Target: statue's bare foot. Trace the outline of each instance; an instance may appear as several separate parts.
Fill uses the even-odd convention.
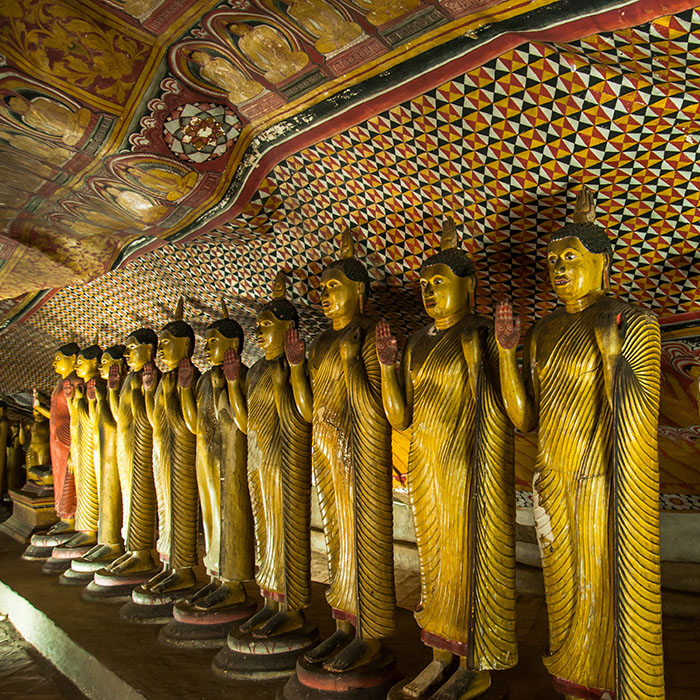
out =
[[[123,551],[121,545],[102,545],[98,544],[85,554],[82,558],[84,561],[97,563],[100,562],[110,562]]]
[[[61,534],[74,531],[74,522],[72,519],[66,520],[61,519],[56,523],[48,530],[46,534],[50,536]]]
[[[238,605],[245,602],[247,598],[244,587],[239,583],[220,583],[218,587],[202,599],[199,599],[196,603],[197,608],[209,609],[234,605]]]
[[[448,666],[445,662],[438,660],[434,660],[424,668],[418,676],[408,683],[405,684],[402,689],[402,694],[409,698],[420,698],[427,694],[432,687],[443,682],[445,677]]]
[[[355,637],[350,643],[341,650],[332,658],[323,664],[323,668],[329,671],[345,671],[368,663],[378,656],[382,648],[380,640],[367,640]]]
[[[321,663],[334,651],[349,641],[349,634],[341,629],[337,629],[333,634],[307,653],[305,655],[306,661],[310,663]]]
[[[156,574],[147,581],[145,583],[141,584],[143,588],[147,590],[151,590],[151,587],[157,585],[168,576],[171,570],[170,568],[164,565]]]
[[[154,593],[171,593],[187,589],[193,587],[196,582],[196,576],[191,568],[182,568],[180,569],[171,569],[166,577],[153,585],[149,585],[149,590]]]
[[[129,560],[132,555],[132,552],[126,552],[110,563],[105,569],[107,572],[112,573],[116,571],[121,564]]]
[[[253,631],[253,636],[257,638],[264,638],[283,634],[303,628],[305,620],[302,613],[294,611],[278,611],[260,627]]]
[[[190,605],[200,605],[201,601],[217,590],[222,583],[218,579],[213,579],[197,591],[188,601]]]
[[[430,700],[467,700],[478,697],[488,690],[491,683],[491,679],[489,671],[480,671],[476,672],[460,667],[438,691],[431,696]]]
[[[97,533],[90,531],[82,532],[84,531],[79,531],[62,545],[64,548],[75,548],[95,545],[97,542]]]
[[[133,552],[128,552],[116,562],[109,566],[109,572],[115,575],[130,575],[149,572],[155,569],[156,565],[150,551],[135,551]]]
[[[276,613],[276,610],[269,607],[265,606],[242,624],[239,626],[239,630],[244,633],[250,632],[258,626],[263,624]]]

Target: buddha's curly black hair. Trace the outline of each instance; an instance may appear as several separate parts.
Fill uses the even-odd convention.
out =
[[[154,356],[157,350],[158,337],[154,330],[147,328],[140,328],[130,333],[128,337],[132,337],[140,344],[147,344],[152,346]]]
[[[100,359],[102,355],[102,350],[99,345],[93,344],[89,346],[80,350],[79,355],[86,359]]]
[[[359,283],[364,283],[364,299],[367,300],[371,293],[369,276],[364,264],[355,258],[344,258],[336,261],[330,264],[326,269],[338,269],[350,280]]]
[[[190,353],[194,352],[195,342],[195,336],[194,331],[190,325],[181,320],[177,320],[170,322],[164,326],[161,332],[169,332],[173,337],[180,338],[188,338],[190,341]]]
[[[612,262],[613,248],[606,231],[602,228],[592,223],[583,222],[581,223],[570,223],[565,225],[560,229],[552,234],[549,240],[549,244],[562,239],[570,237],[576,237],[586,250],[595,254],[605,254],[607,261],[607,268],[609,269]]]
[[[64,355],[64,356],[69,357],[72,355],[77,355],[80,351],[79,346],[75,342],[71,342],[66,344],[64,344],[56,350]]]
[[[223,337],[230,339],[238,339],[239,341],[238,351],[239,355],[243,350],[244,342],[244,333],[242,328],[238,322],[230,318],[224,318],[215,321],[208,326],[206,330],[215,330],[220,333]]]
[[[270,311],[279,321],[292,321],[295,328],[298,328],[299,324],[299,318],[297,310],[291,302],[285,298],[276,298],[264,305],[259,313]]]
[[[108,354],[115,360],[123,359],[124,354],[126,347],[122,344],[117,344],[107,348],[103,353]]]
[[[421,274],[427,267],[434,265],[441,264],[445,265],[459,278],[476,277],[475,267],[467,252],[459,248],[450,248],[441,251],[429,257],[422,265],[420,270]]]

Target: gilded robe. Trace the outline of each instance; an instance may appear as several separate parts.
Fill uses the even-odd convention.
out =
[[[432,324],[410,337],[404,357],[404,374],[413,421],[407,471],[407,485],[414,520],[421,575],[421,606],[416,615],[424,643],[465,657],[472,670],[511,668],[518,660],[515,633],[514,487],[513,432],[500,401],[494,334],[483,319],[470,315],[448,329],[438,331]],[[477,329],[483,357],[477,371],[475,397],[462,345],[462,332]]]
[[[328,554],[330,584],[326,596],[335,618],[352,621],[362,639],[390,637],[395,628],[395,600],[393,558],[393,542],[391,429],[386,419],[381,401],[381,379],[377,356],[374,324],[367,317],[360,317],[342,331],[327,330],[319,336],[310,350],[309,369],[313,397],[312,420],[312,465]],[[352,366],[351,380],[346,382],[343,359],[340,354],[340,339],[359,325],[364,335],[359,359]]]
[[[96,532],[98,528],[99,504],[99,447],[95,422],[90,415],[87,399],[84,395],[81,399],[73,398],[73,410],[71,416],[76,428],[72,432],[71,457],[75,481],[76,497],[75,526],[76,531]]]
[[[534,514],[543,565],[550,631],[549,653],[544,662],[555,679],[616,693],[617,700],[657,700],[664,697],[661,621],[659,546],[657,425],[660,385],[660,335],[657,320],[648,312],[606,296],[580,313],[568,314],[561,308],[536,324],[526,342],[524,364],[529,390],[539,409],[538,451],[533,485]],[[606,313],[620,316],[625,336],[612,383],[613,408],[606,395],[603,362],[594,331],[596,320]],[[545,337],[549,324],[563,324],[559,336],[550,340]]]
[[[290,383],[275,388],[272,375],[273,361],[262,358],[252,367],[247,377],[248,439],[248,476],[255,523],[258,569],[256,580],[264,596],[282,602],[290,610],[301,610],[309,604],[311,594],[310,579],[310,509],[311,487],[310,425],[303,420],[297,409]]]
[[[57,515],[61,518],[69,519],[75,517],[76,499],[74,475],[68,471],[68,465],[71,442],[71,418],[67,401],[64,392],[64,383],[69,382],[74,384],[78,381],[74,374],[68,379],[59,379],[51,395],[50,412],[50,442],[51,460],[54,483],[54,502]]]

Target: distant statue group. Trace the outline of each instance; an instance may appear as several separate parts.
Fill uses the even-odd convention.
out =
[[[226,311],[208,327],[203,340],[211,368],[201,376],[191,361],[196,339],[180,308],[159,333],[143,328],[104,352],[95,343],[81,350],[71,343],[57,350],[53,366],[60,377],[48,409],[35,405],[42,416],[50,415],[50,448],[58,522],[46,536],[58,539],[52,558],[70,560],[73,578],[90,571],[88,589],[99,596],[128,587],[132,597],[120,613],[131,621],[170,620],[160,636],[167,643],[202,640],[206,626],[219,638],[215,669],[234,678],[293,674],[281,697],[335,697],[361,686],[368,697],[457,699],[498,697],[499,671],[516,665],[514,430],[538,432],[533,486],[534,518],[542,558],[549,623],[549,643],[544,663],[565,698],[663,699],[656,427],[660,384],[660,333],[652,313],[617,299],[607,291],[612,252],[607,233],[593,223],[593,197],[585,190],[577,201],[573,222],[552,234],[546,250],[549,279],[561,306],[535,323],[524,339],[519,369],[520,324],[508,300],[496,304],[495,323],[474,313],[477,273],[449,218],[444,225],[440,250],[427,258],[420,269],[421,298],[431,322],[409,337],[401,353],[391,327],[366,315],[371,283],[348,230],[342,237],[340,257],[324,269],[319,285],[322,311],[331,325],[306,349],[295,306],[286,298],[284,273],[276,277],[271,298],[257,314],[255,338],[264,356],[249,368],[242,361],[244,330]],[[414,677],[400,681],[388,642],[395,633],[391,430],[411,429],[406,483],[414,520],[422,594],[415,617],[433,660]],[[337,628],[322,641],[305,613],[312,599],[310,524],[312,482],[317,492],[328,563],[327,599]],[[198,516],[201,509],[207,582],[196,580]],[[264,601],[258,611],[244,584],[254,579]]]

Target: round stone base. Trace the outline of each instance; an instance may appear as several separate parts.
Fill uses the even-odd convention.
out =
[[[87,602],[120,603],[128,602],[131,598],[132,592],[134,585],[116,586],[100,586],[91,580],[86,587],[81,593],[81,598]]]
[[[314,647],[318,639],[318,629],[314,622],[306,621],[302,629],[268,638],[256,638],[250,632],[244,633],[237,629],[232,630],[228,635],[227,646],[220,650],[212,662],[212,671],[218,676],[229,679],[240,679],[261,680],[287,677],[294,673],[299,655]]]
[[[119,614],[121,618],[127,622],[134,624],[153,625],[163,625],[169,622],[172,618],[172,612],[173,604],[159,605],[142,605],[129,601],[120,608]]]
[[[67,568],[60,576],[58,582],[63,585],[78,585],[85,586],[88,582],[92,580],[92,574],[89,572],[81,572],[77,571],[72,568]]]
[[[506,700],[509,696],[508,687],[504,678],[497,672],[491,672],[491,685],[485,692],[480,695],[476,696],[475,700]],[[417,698],[407,695],[402,692],[404,686],[416,677],[410,677],[402,680],[393,686],[386,697],[386,700],[426,700],[439,690],[439,686],[431,686],[427,693],[421,695]]]
[[[53,556],[46,560],[41,569],[41,572],[48,575],[58,575],[70,568],[71,563],[71,559],[58,559]]]
[[[394,652],[384,648],[382,655],[373,662],[345,672],[333,672],[325,670],[321,664],[311,664],[301,655],[298,660],[295,674],[277,694],[277,700],[386,700],[387,692],[396,681],[398,674]]]
[[[153,569],[149,571],[120,575],[114,574],[105,568],[102,568],[94,573],[94,580],[97,586],[110,587],[116,586],[119,587],[128,585],[132,589],[137,586],[146,582],[158,573],[159,569]]]
[[[71,547],[58,546],[53,548],[52,554],[52,558],[57,559],[72,560],[80,558],[92,548],[92,544],[91,546]]]
[[[44,561],[51,557],[53,546],[37,546],[30,543],[21,556],[22,560],[33,561]]]
[[[38,547],[46,547],[51,548],[62,545],[77,533],[73,530],[69,530],[63,532],[54,534],[44,533],[37,533],[31,536],[31,545]]]

